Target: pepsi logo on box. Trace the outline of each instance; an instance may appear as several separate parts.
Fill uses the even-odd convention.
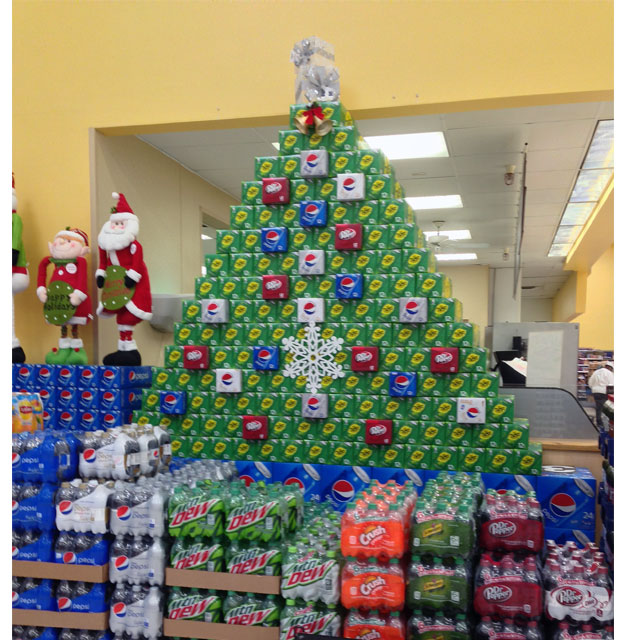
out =
[[[356,346],[351,348],[351,369],[354,371],[358,371],[373,372],[378,371],[379,365],[379,347],[368,347]]]
[[[361,249],[363,240],[362,225],[358,223],[339,223],[335,225],[335,231],[334,248],[337,250],[357,250]]]
[[[300,173],[303,178],[311,177],[317,178],[320,177],[327,177],[329,165],[328,158],[328,150],[317,149],[319,150],[302,150],[300,153],[301,158]]]
[[[243,420],[242,435],[244,440],[266,440],[268,437],[268,416],[249,416],[245,415],[242,419]]]
[[[241,393],[242,389],[242,372],[238,369],[216,369],[216,391],[220,393]]]
[[[323,227],[327,225],[327,202],[323,200],[313,200],[311,201],[304,201],[300,203],[299,221],[301,227]]]
[[[172,415],[177,415],[184,414],[186,411],[187,396],[185,391],[158,391],[159,399],[159,411],[162,413]]]
[[[337,175],[337,201],[348,201],[363,200],[365,197],[365,175],[360,173],[346,173]]]
[[[427,298],[417,297],[404,297],[400,298],[399,315],[399,321],[402,323],[427,323]]]
[[[457,398],[457,422],[461,424],[482,424],[486,422],[486,398]]]
[[[325,316],[324,298],[301,298],[297,300],[297,316],[298,322],[306,323],[313,322],[324,322]]]
[[[459,352],[457,347],[448,348],[442,347],[431,347],[431,372],[436,373],[457,373],[459,368]]]
[[[268,462],[250,461],[236,461],[235,464],[238,474],[238,479],[244,482],[246,486],[261,481],[267,484],[269,484],[274,481],[273,472],[273,464]]]
[[[266,300],[272,300],[289,299],[289,279],[287,275],[262,275],[262,298]]]
[[[103,389],[110,388],[119,388],[123,389],[141,387],[150,387],[152,382],[152,372],[150,366],[128,367],[121,367],[99,366],[99,382],[98,387]]]
[[[253,369],[260,371],[271,371],[279,369],[279,347],[262,345],[260,346],[253,347]]]
[[[328,417],[328,410],[329,406],[327,394],[319,393],[302,393],[302,417],[310,418],[325,419]]]
[[[228,322],[229,312],[229,304],[227,299],[206,299],[199,301],[201,306],[201,312],[200,321],[206,323],[224,323]]]
[[[417,391],[417,374],[414,372],[391,372],[389,376],[389,395],[393,397],[412,397],[416,395]]]
[[[591,530],[595,528],[596,495],[596,480],[588,469],[562,466],[543,466],[542,475],[538,477],[537,488],[537,494],[545,520],[546,525],[553,528]]]
[[[298,252],[298,271],[299,275],[324,275],[325,271],[325,250],[302,250]]]
[[[388,445],[392,443],[393,439],[393,421],[389,420],[367,419],[365,423],[365,444],[377,444]]]
[[[288,249],[288,229],[285,227],[272,227],[261,229],[261,250],[266,253],[281,252],[286,252]]]
[[[262,204],[288,204],[290,199],[290,187],[288,178],[262,178]]]
[[[364,276],[361,274],[337,274],[335,280],[335,290],[336,298],[341,299],[362,299],[364,283]]]
[[[100,429],[110,429],[118,426],[122,426],[130,422],[129,417],[124,411],[118,410],[111,411],[99,411],[97,427]],[[79,421],[84,414],[80,414]]]
[[[183,368],[192,370],[209,369],[209,348],[205,346],[185,346],[183,352]]]
[[[322,465],[322,475],[320,492],[320,500],[330,502],[335,509],[339,511],[344,511],[348,503],[352,500],[356,493],[368,485],[372,481],[368,471],[362,467],[353,466],[331,465]]]
[[[35,370],[35,366],[30,364],[12,364],[12,385],[16,388],[26,388],[31,384],[31,380]]]
[[[62,365],[55,365],[53,385],[59,388],[75,388],[77,385],[77,367]]]
[[[58,389],[56,406],[58,409],[71,408],[76,408],[77,404],[77,390],[68,388]]]
[[[99,384],[99,370],[98,366],[87,365],[89,366],[83,366],[80,370],[77,377],[77,386],[80,388],[97,388]]]

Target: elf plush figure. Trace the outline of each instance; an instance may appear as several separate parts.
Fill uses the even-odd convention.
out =
[[[82,339],[78,337],[78,326],[87,325],[91,318],[91,301],[88,294],[87,275],[87,263],[84,256],[89,253],[88,236],[80,229],[68,227],[57,233],[53,241],[48,243],[50,255],[43,258],[39,264],[36,295],[45,307],[45,319],[49,322],[61,326],[61,335],[58,348],[54,348],[45,356],[46,364],[87,364],[88,360]],[[51,264],[54,268],[51,278],[47,287],[47,268]],[[68,337],[68,326],[71,326],[71,338]]]
[[[22,221],[20,217],[17,213],[17,201],[14,177],[12,173],[12,295],[22,292],[29,286],[29,278],[25,253],[22,238]],[[15,332],[15,316],[12,299],[12,363],[21,363],[25,362],[26,357]]]
[[[99,251],[99,267],[96,272],[96,280],[98,288],[103,289],[102,299],[96,312],[102,317],[115,317],[118,324],[119,336],[118,351],[109,354],[102,360],[105,365],[128,366],[137,366],[141,364],[141,357],[133,336],[133,327],[144,320],[150,320],[152,316],[151,294],[149,278],[141,244],[136,239],[139,232],[139,221],[132,211],[123,194],[113,192],[112,196],[118,203],[112,208],[110,218],[104,225],[98,237]],[[120,274],[124,270],[122,281],[118,281],[118,272],[110,267],[121,267]]]

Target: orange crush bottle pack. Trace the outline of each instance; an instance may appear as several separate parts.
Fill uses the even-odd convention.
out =
[[[385,616],[377,611],[362,612],[357,610],[351,610],[346,618],[344,626],[343,637],[360,640],[405,640],[405,628],[399,612],[393,612]]]
[[[349,557],[343,569],[342,576],[341,601],[344,607],[348,609],[360,609],[390,611],[397,611],[403,609],[405,598],[405,576],[397,558],[393,558],[386,564],[377,562],[375,558],[370,558],[366,561],[359,561],[352,557]]]

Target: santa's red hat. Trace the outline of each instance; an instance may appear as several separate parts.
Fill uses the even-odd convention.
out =
[[[13,171],[12,173],[12,190],[13,202],[12,213],[16,213],[17,211],[17,204],[15,186],[15,179]]]
[[[116,206],[112,208],[110,218],[111,221],[115,222],[120,221],[133,220],[138,221],[137,217],[133,212],[125,197],[122,193],[113,192],[112,196],[117,202]]]
[[[70,237],[79,241],[83,242],[85,246],[88,246],[88,235],[83,231],[78,228],[71,228],[67,227],[66,229],[60,231],[56,234],[55,238],[60,237]]]

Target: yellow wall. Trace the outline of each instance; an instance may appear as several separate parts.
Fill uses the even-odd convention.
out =
[[[489,267],[478,265],[462,267],[444,267],[440,265],[437,270],[451,277],[453,296],[462,302],[464,319],[475,323],[479,326],[480,344],[484,345],[485,329],[488,323],[489,305]]]
[[[111,195],[114,190],[123,192],[140,221],[140,235],[153,293],[194,293],[194,279],[201,274],[202,257],[200,233],[203,212],[221,228],[227,226],[229,206],[238,202],[149,145],[133,136],[107,137],[96,133],[95,148],[96,217],[92,222],[94,239],[106,220],[113,201]],[[144,321],[136,328],[135,339],[146,364],[161,366],[164,361],[164,345],[173,344],[173,333],[160,333]],[[116,322],[110,319],[101,319],[96,322],[99,358],[116,349],[118,337]],[[94,260],[97,260],[97,247],[93,247]]]
[[[13,166],[25,229],[24,240],[32,272],[50,237],[64,225],[90,227],[89,128],[132,127],[134,132],[149,124],[175,123],[173,128],[194,128],[207,121],[212,126],[247,126],[246,118],[262,118],[262,123],[281,124],[292,97],[294,73],[288,57],[292,43],[304,36],[317,34],[334,43],[343,86],[342,98],[357,117],[611,99],[613,86],[613,3],[560,0],[532,2],[418,2],[402,0],[392,3],[354,2],[180,2],[97,1],[55,2],[21,0],[13,2]],[[17,331],[29,353],[38,354],[43,325],[33,283],[16,301]]]

